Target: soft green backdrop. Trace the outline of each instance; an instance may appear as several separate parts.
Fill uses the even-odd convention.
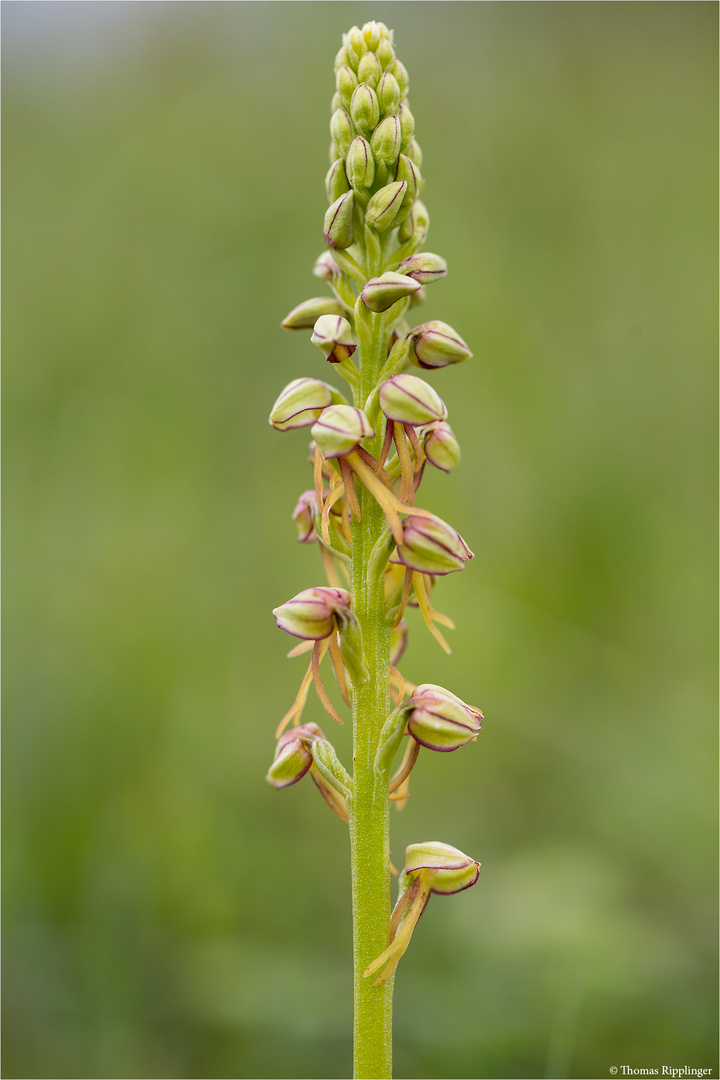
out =
[[[408,68],[432,225],[427,248],[448,258],[449,278],[431,288],[424,317],[448,320],[474,348],[474,360],[433,376],[464,449],[459,471],[427,478],[424,501],[461,530],[477,557],[438,589],[437,604],[458,622],[447,658],[414,619],[404,670],[411,680],[441,682],[486,711],[479,743],[453,755],[421,757],[407,810],[392,819],[395,860],[410,841],[444,839],[483,861],[479,886],[455,898],[434,898],[395,980],[397,1077],[606,1077],[611,1066],[715,1068],[715,475],[717,15],[716,3],[363,3],[8,3],[4,4],[5,710],[5,1076],[15,1078],[331,1078],[349,1075],[351,1009],[349,879],[346,835],[309,782],[279,794],[264,783],[276,722],[291,702],[301,671],[269,609],[322,578],[316,550],[296,545],[289,512],[310,478],[303,433],[275,434],[265,420],[278,391],[294,376],[326,374],[307,337],[278,329],[288,308],[323,289],[310,274],[321,240],[333,60],[343,29],[376,16],[395,28],[399,55]],[[333,732],[340,755],[349,756],[348,727]]]

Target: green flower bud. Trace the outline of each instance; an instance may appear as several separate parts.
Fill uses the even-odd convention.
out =
[[[318,512],[317,498],[314,488],[301,493],[292,515],[292,519],[295,523],[298,531],[297,541],[305,543],[317,541],[317,535],[315,531],[315,518]]]
[[[399,881],[400,896],[391,920],[390,945],[365,969],[364,977],[368,977],[383,969],[373,985],[379,985],[393,973],[407,948],[413,932],[431,893],[448,894],[460,891],[473,885],[477,879],[480,864],[457,849],[438,842],[427,842],[422,844],[409,845],[406,850],[405,867]]]
[[[449,524],[434,516],[428,517],[411,514],[403,520],[403,539],[397,548],[397,556],[393,559],[414,570],[433,575],[443,575],[464,569],[464,563],[474,557],[464,540]],[[342,406],[331,406],[336,409]]]
[[[398,111],[398,118],[400,122],[401,132],[401,146],[400,148],[402,152],[409,148],[413,141],[415,126],[414,118],[406,104],[400,104]]]
[[[374,194],[368,203],[365,214],[366,223],[378,232],[384,232],[390,228],[401,208],[407,187],[406,181],[388,184]]]
[[[406,204],[414,202],[424,185],[424,181],[416,165],[405,155],[401,153],[398,158],[398,162],[397,166],[395,179],[399,181],[403,180],[407,182]]]
[[[459,464],[461,454],[459,445],[456,438],[449,425],[444,421],[429,425],[425,432],[422,444],[426,459],[431,465],[448,473]]]
[[[367,46],[363,34],[357,26],[353,26],[344,37],[344,41],[348,57],[348,63],[356,72],[361,58],[367,50]]]
[[[414,138],[412,142],[406,151],[406,155],[411,159],[416,166],[420,169],[422,165],[423,157],[421,149],[417,142]]]
[[[385,311],[399,300],[411,295],[421,287],[419,283],[400,273],[386,272],[380,276],[369,279],[362,290],[362,299],[366,306],[371,310],[377,313]]]
[[[344,103],[342,98],[338,92],[336,91],[333,95],[330,108],[332,113],[339,109],[343,108]]]
[[[313,778],[321,789],[330,787],[347,799],[351,796],[353,783],[351,778],[339,760],[332,744],[326,739],[317,739],[312,742],[312,755],[315,768],[312,772]]]
[[[380,110],[383,116],[394,115],[397,113],[400,101],[400,90],[397,81],[390,71],[386,71],[382,76],[377,87],[377,93]]]
[[[371,21],[364,24],[362,28],[363,35],[367,48],[374,51],[378,46],[383,37],[390,38],[390,32],[385,24],[374,21]]]
[[[470,358],[472,354],[463,340],[449,325],[441,321],[433,320],[412,329],[408,336],[410,340],[409,357],[411,362],[425,369],[430,369],[444,367]]]
[[[406,275],[423,284],[427,284],[445,276],[447,272],[447,263],[442,257],[428,252],[422,252],[409,257],[402,261],[397,268],[398,272]]]
[[[325,215],[323,233],[326,242],[331,248],[342,249],[350,247],[354,240],[354,193],[350,191],[342,195],[330,206]]]
[[[445,419],[448,409],[433,387],[418,377],[405,373],[401,373],[390,378],[381,385],[379,391],[379,400],[383,413],[389,419],[414,426],[418,426]]]
[[[353,93],[358,84],[358,77],[348,65],[344,64],[336,71],[336,89],[346,106],[348,107]]]
[[[401,138],[401,129],[399,119],[395,116],[388,116],[378,124],[371,136],[371,148],[377,164],[383,164],[389,167],[395,165],[400,150]]]
[[[304,590],[284,604],[272,610],[278,627],[291,635],[307,640],[321,640],[330,636],[351,617],[351,594],[343,589],[321,586]]]
[[[399,156],[395,179],[407,182],[407,188],[402,207],[397,220],[397,225],[408,216],[424,183],[422,176],[417,168],[408,157],[401,153]]]
[[[468,705],[456,696],[443,688],[432,684],[423,684],[417,687],[403,707],[406,712],[408,732],[420,744],[432,750],[450,752],[476,739],[481,727],[483,716],[480,710]]]
[[[326,175],[325,182],[327,197],[329,203],[334,203],[339,197],[350,189],[350,185],[346,174],[345,163],[341,156],[331,165]]]
[[[354,450],[363,438],[374,436],[374,431],[365,414],[361,409],[345,405],[333,405],[323,411],[311,430],[311,435],[326,458],[344,456]]]
[[[409,876],[434,871],[435,875],[432,880],[431,892],[444,895],[461,891],[473,885],[478,879],[480,863],[451,846],[440,842],[427,842],[410,845],[406,848],[405,868],[404,873]]]
[[[363,134],[369,136],[378,124],[380,112],[377,97],[374,90],[366,82],[361,82],[354,91],[350,106],[350,114],[355,127]]]
[[[395,58],[393,63],[387,66],[394,76],[400,89],[401,96],[406,96],[409,85],[409,78],[407,70],[400,60]]]
[[[358,68],[358,80],[362,83],[366,83],[375,90],[382,74],[382,68],[379,59],[374,51],[369,51],[361,58]]]
[[[354,134],[352,122],[347,111],[342,108],[337,108],[332,115],[330,125],[330,129],[331,137],[334,143],[339,149],[342,155],[346,153]]]
[[[381,65],[384,70],[394,61],[394,49],[389,39],[383,38],[380,42],[376,50],[375,50]]]
[[[334,63],[334,70],[336,74],[341,67],[349,65],[349,59],[347,50],[344,43],[336,55]]]
[[[319,256],[314,265],[313,270],[313,275],[325,281],[330,282],[338,280],[341,276],[342,272],[329,251],[325,251]]]
[[[326,407],[343,400],[341,394],[330,385],[316,379],[305,377],[294,380],[284,388],[274,405],[269,418],[269,423],[278,430],[282,431],[312,426]]]
[[[416,199],[409,214],[400,227],[398,234],[399,239],[404,243],[413,239],[419,245],[423,243],[427,235],[429,227],[429,217],[427,209],[420,199]]]
[[[321,316],[315,323],[311,337],[311,342],[319,348],[330,363],[342,363],[351,357],[357,346],[352,333],[352,328],[345,318],[334,316]]]
[[[375,175],[375,164],[370,145],[363,137],[358,135],[352,140],[345,161],[345,169],[348,180],[353,188],[368,188],[372,185]]]
[[[281,326],[286,329],[295,330],[311,329],[322,315],[330,315],[341,316],[345,314],[345,310],[338,301],[330,297],[318,297],[307,300],[293,308],[281,322]]]
[[[326,741],[322,732],[318,725],[312,723],[288,729],[278,739],[273,762],[266,776],[266,781],[278,790],[298,782],[309,770],[313,762],[313,755],[309,747],[315,741]]]

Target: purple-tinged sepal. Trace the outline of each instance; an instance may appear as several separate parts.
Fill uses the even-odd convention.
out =
[[[345,193],[349,191],[351,186],[347,178],[344,159],[340,157],[332,163],[326,175],[325,182],[327,198],[329,203],[333,204]]]
[[[427,284],[447,275],[447,262],[441,257],[428,251],[410,256],[398,264],[397,272],[406,275],[423,284]]]
[[[330,363],[340,364],[349,359],[355,351],[357,347],[350,324],[345,318],[335,315],[322,316],[316,320],[311,337],[311,341],[325,356]]]
[[[377,277],[370,278],[362,290],[362,299],[366,306],[371,310],[378,313],[388,310],[397,301],[411,296],[421,288],[420,283],[400,273],[388,271]]]
[[[370,143],[376,164],[385,166],[389,168],[394,167],[400,151],[401,137],[401,131],[400,122],[397,116],[391,115],[382,119],[371,135]]]
[[[295,523],[298,532],[297,541],[305,543],[317,541],[317,534],[315,528],[315,519],[318,513],[317,497],[314,488],[301,493],[292,515],[292,519]]]
[[[429,214],[425,205],[420,199],[416,199],[408,215],[403,221],[398,230],[398,238],[405,244],[411,244],[413,249],[417,250],[425,241],[429,228]]]
[[[365,214],[366,223],[378,232],[387,231],[393,224],[402,206],[407,186],[406,181],[396,181],[383,187],[372,196],[368,203]]]
[[[412,329],[409,334],[410,342],[409,357],[412,363],[425,369],[442,368],[470,358],[472,354],[464,341],[454,329],[442,321],[434,320],[420,325]]]
[[[273,762],[266,776],[266,781],[278,790],[296,784],[310,769],[313,762],[313,756],[310,746],[317,740],[323,740],[324,736],[318,725],[312,723],[288,729],[278,738]]]
[[[386,380],[379,388],[379,401],[383,412],[388,419],[415,426],[419,426],[446,419],[447,409],[444,403],[432,386],[419,377],[406,373],[401,373]]]
[[[464,563],[473,558],[473,553],[457,531],[441,518],[411,514],[403,520],[403,538],[397,549],[396,559],[413,570],[432,575],[443,575],[464,569]]]
[[[336,70],[336,89],[346,107],[348,108],[354,91],[358,84],[358,77],[354,71],[347,64],[343,64]]]
[[[313,267],[313,276],[330,283],[338,281],[342,275],[342,271],[333,257],[330,251],[324,251],[317,259]]]
[[[369,136],[378,124],[380,113],[378,101],[374,89],[365,82],[360,82],[353,94],[350,106],[350,113],[355,129],[363,135]],[[350,147],[348,142],[345,152]]]
[[[354,616],[351,610],[351,594],[343,589],[326,586],[320,586],[304,590],[284,604],[273,610],[277,625],[281,629],[294,636],[306,640],[323,640],[352,621]]]
[[[323,381],[308,377],[302,377],[294,380],[286,386],[277,399],[270,414],[269,422],[276,430],[283,431],[312,426],[326,407],[344,401],[343,395],[333,387]]]
[[[417,875],[428,880],[432,874],[430,892],[440,895],[449,895],[471,887],[477,881],[481,864],[455,847],[436,841],[409,845],[406,849],[405,874],[408,878],[413,878]]]
[[[376,90],[379,81],[382,75],[382,66],[378,57],[374,51],[368,51],[360,60],[357,73],[360,84],[365,83],[369,85],[371,89]]]
[[[397,113],[400,102],[400,88],[394,75],[389,71],[385,71],[381,78],[377,87],[377,95],[382,117],[393,116]]]
[[[358,135],[352,141],[345,160],[345,169],[349,183],[355,189],[367,189],[372,185],[375,175],[375,163],[369,143],[362,136]]]
[[[449,472],[459,464],[461,456],[460,446],[449,424],[443,421],[429,425],[423,434],[422,445],[426,460],[435,467],[445,472]]]
[[[330,206],[325,214],[323,232],[325,240],[329,247],[340,250],[350,247],[354,241],[354,224],[353,220],[355,200],[354,192],[349,191],[342,195]]]
[[[312,436],[325,458],[332,458],[347,455],[356,448],[362,439],[374,436],[374,430],[363,410],[347,405],[333,405],[323,411],[311,429]]]
[[[397,223],[404,219],[409,214],[411,209],[424,185],[424,181],[418,169],[410,159],[401,153],[399,157],[395,177],[395,181],[406,181],[407,187],[404,198],[402,210]]]
[[[336,108],[332,115],[330,123],[330,130],[332,141],[338,148],[343,156],[346,153],[354,134],[353,124],[349,114],[344,108]]]
[[[347,310],[335,299],[331,297],[315,297],[301,303],[292,309],[281,322],[281,326],[285,329],[294,330],[301,330],[312,329],[319,318],[324,315],[337,316],[343,316]]]
[[[432,684],[422,684],[415,689],[403,708],[407,710],[407,727],[410,734],[417,742],[431,750],[446,752],[453,751],[476,739],[481,727],[483,716],[480,710],[468,705],[456,696],[442,687]]]

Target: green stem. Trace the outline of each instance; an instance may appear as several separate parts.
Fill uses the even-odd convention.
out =
[[[354,792],[348,806],[351,846],[354,960],[354,1080],[384,1080],[392,1076],[392,1009],[393,977],[376,987],[362,972],[387,948],[391,909],[390,884],[388,770],[376,774],[374,764],[383,725],[392,709],[389,693],[390,645],[391,625],[385,615],[384,574],[367,574],[373,548],[386,529],[385,514],[369,491],[360,484],[359,496],[361,520],[353,523],[352,564],[353,602],[355,613],[361,625],[369,679],[356,687],[353,710],[354,768]],[[388,331],[381,316],[372,317],[372,340],[362,350],[360,399],[364,401],[374,387],[387,351]]]

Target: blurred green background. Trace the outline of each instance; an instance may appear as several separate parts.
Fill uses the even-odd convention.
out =
[[[307,335],[282,332],[278,320],[299,301],[324,290],[310,273],[321,244],[333,60],[343,30],[374,17],[395,28],[398,54],[408,68],[432,225],[427,248],[448,258],[449,278],[430,289],[424,317],[448,320],[474,348],[474,360],[432,376],[464,449],[458,472],[426,477],[424,502],[458,527],[477,555],[465,572],[444,579],[435,602],[458,623],[447,658],[415,619],[403,669],[410,680],[443,683],[487,714],[479,742],[458,754],[421,759],[408,808],[392,820],[395,861],[409,842],[442,838],[483,861],[478,888],[431,904],[396,978],[395,1056],[397,1077],[607,1077],[610,1066],[716,1068],[715,530],[717,5],[713,3],[376,3],[7,3],[3,4],[5,473],[5,1077],[22,1078],[328,1078],[349,1076],[351,1008],[349,878],[346,835],[309,782],[279,794],[264,784],[276,723],[292,700],[304,663],[284,659],[290,641],[276,629],[269,609],[322,578],[317,550],[296,544],[290,512],[310,478],[303,433],[275,434],[266,417],[281,387],[299,374],[326,375]],[[340,756],[349,757],[349,726],[332,733]],[[326,723],[316,701],[305,717]]]

